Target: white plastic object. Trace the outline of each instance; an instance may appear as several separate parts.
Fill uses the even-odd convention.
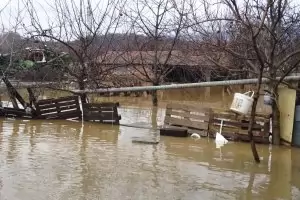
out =
[[[194,133],[190,136],[195,139],[200,139],[202,137],[198,134],[196,133]]]
[[[253,97],[254,93],[253,91],[249,91],[243,94],[241,93],[235,93],[234,96],[233,101],[231,105],[230,110],[239,114],[240,114],[244,115],[248,113],[252,106],[253,102]],[[252,94],[249,97],[249,95],[251,92]]]
[[[216,133],[215,144],[216,142],[216,148],[219,148],[223,146],[228,143],[228,141],[222,134],[223,120],[221,120],[220,128],[219,132]]]

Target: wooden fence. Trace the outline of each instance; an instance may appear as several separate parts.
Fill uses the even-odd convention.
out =
[[[108,102],[106,103],[89,103],[83,104],[83,117],[84,121],[90,121],[104,123],[115,124],[119,124],[121,117],[118,113],[117,107],[119,106],[119,103],[112,103]]]
[[[212,118],[209,129],[209,136],[214,138],[216,133],[220,130],[221,119],[223,122],[222,135],[226,138],[230,140],[239,141],[249,141],[248,132],[249,123],[250,119],[250,115],[238,115],[230,111],[223,110],[219,109],[214,109],[213,111]],[[256,142],[263,143],[268,143],[269,129],[269,116],[264,114],[256,114],[255,119],[253,130],[253,137]]]
[[[175,127],[182,127],[187,128],[189,133],[198,133],[202,136],[208,136],[214,138],[216,133],[220,130],[221,119],[223,122],[222,135],[226,138],[230,140],[239,141],[249,141],[248,133],[247,133],[249,122],[250,116],[244,116],[238,115],[230,111],[220,109],[216,109],[202,108],[198,106],[171,103],[167,105],[166,110],[166,114],[164,123],[168,126]],[[269,115],[257,114],[255,118],[254,130],[253,131],[254,141],[262,143],[268,143],[269,129]]]
[[[82,114],[80,108],[78,96],[66,96],[68,97],[63,97],[56,99],[51,99],[41,100],[37,102],[35,106],[36,108],[37,118],[42,119],[81,119]]]
[[[166,126],[173,127],[185,127],[188,129],[188,133],[197,133],[201,135],[202,136],[207,136],[208,132],[209,122],[211,113],[211,109],[207,108],[200,108],[197,106],[187,105],[172,103],[168,104],[166,110],[166,114],[164,122]]]
[[[0,108],[0,116],[9,117],[22,118],[45,119],[69,119],[78,120],[82,119],[82,115],[85,121],[91,121],[95,122],[115,124],[119,124],[121,117],[118,113],[117,107],[119,106],[119,103],[113,103],[109,102],[105,103],[86,103],[82,105],[82,111],[80,107],[79,96],[68,96],[55,99],[49,99],[41,100],[35,103],[35,111],[33,115],[26,113],[24,109],[20,109],[3,107]]]
[[[25,112],[25,109],[19,109],[7,107],[1,107],[0,110],[0,116],[5,117],[20,118],[31,119],[32,117],[32,115]]]

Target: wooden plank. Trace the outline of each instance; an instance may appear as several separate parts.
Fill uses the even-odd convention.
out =
[[[20,109],[10,108],[5,107],[0,110],[2,110],[6,112],[20,112],[21,113],[22,112],[26,114],[25,110],[24,109]]]
[[[179,119],[173,118],[169,116],[165,116],[165,123],[172,125],[179,125],[192,128],[201,129],[208,129],[208,123],[206,122],[197,122],[185,119]]]
[[[76,110],[66,110],[68,111],[60,112],[55,112],[49,113],[45,113],[39,116],[44,116],[48,117],[48,116],[52,118],[54,118],[51,116],[59,116],[68,115],[66,114],[76,112],[80,113],[78,112],[82,113],[80,111]]]
[[[75,110],[67,112],[55,113],[51,114],[43,115],[38,116],[38,118],[49,119],[66,119],[78,117],[81,117],[81,111]]]
[[[240,141],[249,142],[249,138],[248,134],[241,134],[238,132],[231,131],[225,130],[223,132],[222,130],[222,135],[227,139],[233,141]],[[262,136],[258,134],[255,134],[253,135],[254,141],[261,143],[268,143],[268,136]],[[218,131],[211,131],[210,129],[209,133],[209,137],[214,138],[215,138],[216,132]]]
[[[250,120],[250,116],[236,116],[231,114],[225,113],[215,113],[214,111],[213,116],[213,118],[217,119],[221,119],[236,120],[236,121],[247,120],[249,121]],[[256,117],[255,120],[256,121],[258,122],[259,120],[259,122],[267,120],[267,118],[262,118]]]
[[[77,106],[79,105],[74,104],[73,105],[59,106],[60,111],[71,110],[72,109],[76,109],[80,110],[81,109]]]
[[[253,139],[256,143],[259,143],[268,144],[269,142],[267,137],[260,137],[254,136]],[[237,140],[238,141],[249,142],[250,140],[248,135],[242,135],[238,134],[237,137],[236,141]]]
[[[7,110],[10,111],[8,110],[16,111],[14,110],[23,111],[25,112],[25,110],[23,109],[19,109],[8,107],[2,107],[2,110]]]
[[[165,126],[161,127],[162,130],[164,128],[169,129],[167,128],[171,129],[175,129],[188,130],[188,128],[180,126],[167,125],[163,125]]]
[[[12,92],[11,93],[9,89],[8,91],[8,94],[12,103],[12,104],[15,109],[19,109],[19,105],[18,105],[17,101]]]
[[[85,112],[84,115],[85,115],[89,116],[87,115],[93,116],[91,115],[97,116],[101,116],[106,118],[118,116],[118,114],[114,112]]]
[[[57,107],[51,108],[43,110],[40,111],[40,114],[42,114],[54,112],[64,112],[70,110],[77,110],[75,109],[80,110],[77,105],[69,105],[71,106]]]
[[[181,137],[188,137],[188,134],[187,129],[185,129],[174,127],[163,127],[165,128],[161,128],[160,131],[160,135],[166,136]]]
[[[90,108],[84,108],[84,112],[89,112],[93,111],[97,112],[95,111],[100,112],[104,111],[107,112],[114,112],[114,108],[112,107],[106,107],[98,108],[92,107]]]
[[[98,120],[114,120],[119,119],[119,116],[115,114],[111,115],[113,114],[107,113],[87,113],[89,114],[84,114],[84,118],[90,119],[92,118]]]
[[[32,116],[29,114],[27,114],[24,110],[20,111],[22,110],[2,110],[3,113],[5,113],[5,115],[11,115],[26,116]]]
[[[114,115],[118,114],[112,111],[97,111],[93,110],[91,111],[84,111],[84,115],[95,114],[104,113],[108,115]]]
[[[78,110],[78,107],[75,105],[71,105],[73,106],[63,107],[61,108],[57,107],[59,108],[55,107],[50,109],[50,108],[46,110],[42,110],[38,113],[41,115],[44,115],[48,113],[54,113],[54,112],[56,113],[65,112],[73,110]]]
[[[103,118],[98,119],[100,118],[97,116],[88,116],[89,121],[90,120],[99,120],[102,119],[101,120],[102,121],[106,121],[110,120],[114,121],[118,121],[122,118],[121,117],[120,115],[116,116],[112,117],[114,118],[108,117],[101,117]]]
[[[87,103],[83,104],[84,109],[85,108],[89,108],[93,107],[97,108],[110,107],[116,107],[114,106],[118,107],[119,105],[119,103],[105,102],[101,103]]]
[[[263,131],[257,130],[253,130],[255,131],[252,131],[253,136],[268,137],[269,136],[268,132],[267,134]],[[239,130],[239,132],[237,132],[241,135],[248,135],[248,131],[246,130]]]
[[[9,94],[10,94],[11,98],[16,98],[25,109],[25,104],[26,104],[25,100],[23,98],[15,88],[10,82],[6,76],[5,77],[4,75],[2,79],[6,86]],[[15,104],[14,100],[12,99],[13,104]]]
[[[205,108],[197,106],[192,105],[188,105],[175,103],[170,103],[168,104],[167,104],[166,108],[171,108],[173,110],[177,110],[190,111],[204,113],[210,113],[211,111],[211,109],[209,108]]]
[[[248,130],[249,124],[249,120],[241,120],[241,126],[240,126],[242,130]],[[264,127],[264,125],[261,125],[257,123],[260,121],[255,120],[254,124],[253,125],[253,129],[256,130],[262,130]]]
[[[243,129],[247,130],[249,125],[248,122],[233,121],[223,120],[223,125],[224,127],[228,126],[230,127],[245,128]],[[265,127],[259,124],[255,123],[253,126],[254,129],[258,129],[260,130],[264,128]],[[215,119],[215,117],[212,121],[213,125],[218,125],[216,124],[220,125],[221,124],[221,120],[219,119]]]
[[[222,135],[225,134],[229,136],[230,135],[234,135],[239,133],[239,130],[237,129],[230,129],[224,128],[223,130],[222,128],[222,133],[221,133]],[[209,130],[209,134],[213,136],[214,138],[215,136],[215,135],[218,131],[219,133],[219,128],[217,127],[213,129],[211,129]]]
[[[83,106],[92,107],[116,107],[114,106],[119,107],[119,102],[103,102],[99,103],[88,103]]]
[[[208,135],[208,131],[206,130],[200,130],[196,129],[188,128],[188,134],[190,135],[194,133],[196,133],[203,137],[207,137]]]
[[[155,137],[132,137],[132,142],[135,143],[150,144],[158,144],[159,142],[159,138]]]
[[[74,101],[78,101],[78,96],[65,96],[67,97],[62,97],[55,99],[51,99],[39,100],[37,103],[37,105],[42,106],[46,104],[49,104],[61,102]]]
[[[114,112],[116,116],[118,116],[116,123],[119,124],[119,122],[121,119],[120,115],[118,115],[118,110],[116,105],[114,108]]]
[[[194,119],[207,121],[208,122],[210,117],[207,115],[202,115],[198,114],[200,115],[193,114],[186,112],[182,112],[176,111],[169,109],[166,110],[166,115],[172,115],[181,117]]]
[[[63,102],[59,101],[53,102],[45,104],[37,104],[37,105],[40,109],[44,109],[54,106],[58,104],[58,105],[62,105],[62,106],[70,104],[77,104],[78,101],[73,100],[71,101],[66,101],[68,102],[64,101]]]
[[[191,134],[193,133],[197,133],[201,135],[202,136],[207,136],[207,132],[210,119],[211,112],[211,108],[202,108],[197,106],[180,104],[175,103],[171,103],[167,105],[166,110],[166,114],[164,122],[170,126],[175,127],[181,126],[184,127],[188,128],[188,132]]]
[[[65,110],[60,110],[62,111],[58,113],[64,113],[73,111],[77,111],[81,112],[81,110],[79,110],[75,107],[76,108]]]
[[[216,119],[221,119],[240,120],[241,118],[240,116],[230,113],[223,113],[225,112],[219,113],[213,112],[213,118]]]
[[[80,111],[81,111],[80,106],[76,104],[72,104],[74,105],[62,106],[58,107],[60,108],[61,112],[64,112],[68,110],[73,110],[74,109]]]
[[[98,119],[90,119],[92,120],[83,119],[86,121],[93,122],[97,122],[105,124],[115,124],[113,125],[119,124],[119,121],[117,120],[102,120],[102,121]]]
[[[119,103],[103,102],[105,103],[89,103],[83,104],[83,112],[84,120],[87,121],[98,121],[102,123],[108,123],[119,124],[119,120],[122,118],[118,114],[117,106],[119,106]]]
[[[72,102],[62,102],[47,104],[45,104],[41,106],[39,106],[40,110],[51,108],[58,106],[60,107],[64,107],[70,105],[75,105],[79,104],[75,101],[70,101]]]
[[[117,121],[104,121],[100,123],[104,124],[108,124],[119,125],[119,122]]]
[[[235,113],[230,110],[219,108],[214,108],[212,109],[214,113],[225,113],[235,115]],[[255,116],[257,118],[269,118],[269,114],[263,113],[256,113]],[[239,118],[244,118],[244,117],[248,118],[247,117],[249,118],[251,116],[247,115],[245,116],[243,115],[238,115]]]
[[[114,112],[114,108],[112,107],[106,107],[98,108],[92,107],[90,108],[84,108],[84,111],[90,112],[91,111],[106,112]]]
[[[37,112],[39,116],[38,118],[49,119],[64,119],[73,118],[78,117],[76,118],[81,118],[81,113],[80,109],[78,96],[66,96],[68,97],[63,97],[56,99],[51,99],[41,100],[36,104]]]
[[[48,113],[56,112],[57,114],[57,108],[55,107],[51,108],[49,108],[45,110],[40,110],[39,113],[41,115]]]
[[[233,127],[240,128],[242,124],[243,123],[241,123],[238,121],[231,121],[223,120],[223,127]],[[220,127],[221,123],[221,120],[217,119],[212,119],[211,125],[212,124],[213,126],[217,126]]]
[[[59,113],[58,115],[59,115],[58,119],[68,119],[72,118],[81,117],[81,111],[75,110],[74,111],[64,112]]]

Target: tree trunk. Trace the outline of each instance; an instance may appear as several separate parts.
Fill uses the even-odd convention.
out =
[[[157,116],[158,108],[157,107],[153,107],[152,109],[151,116],[151,121],[152,127],[153,129],[157,129],[158,124],[157,123]]]
[[[153,90],[151,93],[152,97],[152,102],[153,106],[158,106],[158,99],[157,90]],[[160,84],[156,83],[153,83],[153,86],[157,86]]]
[[[274,102],[272,106],[272,126],[273,124],[272,131],[272,140],[274,141],[272,141],[274,145],[280,145],[280,120],[279,122],[280,118],[280,113],[276,102]]]
[[[272,106],[272,143],[275,145],[280,145],[280,114],[279,109],[277,104],[278,100],[278,84],[272,82],[268,84],[269,90],[270,90],[273,101]]]
[[[158,106],[158,102],[157,91],[155,90],[153,91],[152,92],[152,102],[153,106]]]
[[[81,95],[80,93],[81,102],[83,103],[87,103],[87,94],[86,93],[82,93]],[[85,85],[83,80],[78,80],[79,89],[82,90],[86,89],[85,88]]]
[[[259,95],[257,91],[256,91],[254,95],[254,99],[252,107],[250,120],[248,130],[248,135],[250,140],[252,153],[253,153],[254,158],[257,163],[260,163],[260,159],[258,153],[256,149],[256,147],[255,143],[253,139],[253,133],[252,133],[255,120],[256,109]],[[260,86],[258,86],[258,89],[260,89]]]
[[[2,79],[6,86],[11,99],[13,104],[14,108],[19,108],[16,100],[18,100],[23,107],[24,108],[26,107],[26,103],[22,96],[19,93],[11,83],[8,79],[8,78],[4,76]]]

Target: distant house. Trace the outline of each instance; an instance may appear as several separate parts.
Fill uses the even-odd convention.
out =
[[[159,52],[151,51],[110,51],[98,57],[98,63],[101,68],[110,68],[114,66],[113,75],[137,77],[138,79],[145,80],[145,75],[152,79],[155,73],[154,69],[156,64],[159,71],[164,73],[162,82],[197,82],[215,80],[232,79],[236,78],[234,73],[229,72],[233,67],[228,65],[229,62],[227,57],[220,53],[219,54],[215,53],[214,57],[214,61],[211,61],[204,53],[192,52],[187,53],[183,51],[174,50],[170,53],[169,51],[157,51]]]

